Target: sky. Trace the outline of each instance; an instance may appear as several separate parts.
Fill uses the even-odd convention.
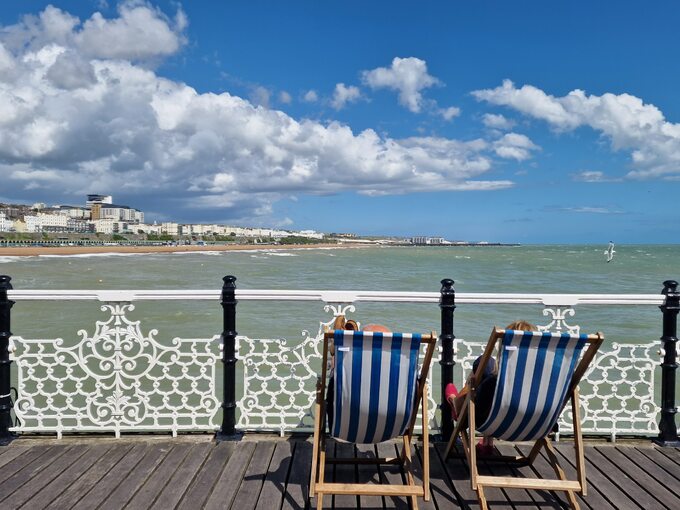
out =
[[[147,221],[209,223],[394,236],[430,235],[455,240],[532,243],[679,243],[680,137],[680,4],[676,2],[413,1],[140,1],[66,0],[50,3],[26,0],[4,3],[0,13],[0,202],[83,205],[86,193],[111,194],[115,202],[145,211]]]

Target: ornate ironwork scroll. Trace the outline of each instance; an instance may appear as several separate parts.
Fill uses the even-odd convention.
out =
[[[145,336],[138,321],[131,321],[126,315],[135,309],[131,303],[112,302],[101,306],[101,311],[111,314],[106,321],[96,321],[95,331],[91,336],[84,330],[79,331],[80,340],[69,346],[63,339],[36,339],[12,338],[12,357],[18,369],[18,398],[14,410],[21,424],[14,431],[54,431],[60,438],[63,432],[80,431],[114,432],[117,438],[123,431],[167,431],[175,435],[182,430],[216,430],[216,416],[220,404],[215,391],[215,365],[219,358],[220,336],[207,339],[187,339],[173,338],[167,346],[156,340],[157,330],[152,330]]]

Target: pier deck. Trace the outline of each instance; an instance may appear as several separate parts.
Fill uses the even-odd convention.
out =
[[[255,509],[273,510],[315,508],[315,502],[307,497],[312,444],[307,438],[269,438],[254,434],[236,442],[215,443],[209,436],[147,437],[114,440],[97,438],[36,439],[22,438],[0,449],[0,506],[4,509],[76,508],[187,509],[212,508],[244,510]],[[587,443],[586,456],[589,493],[580,503],[583,509],[680,508],[680,448],[656,448],[648,442]],[[478,508],[474,491],[470,489],[466,465],[460,460],[441,461],[444,445],[436,444],[431,450],[432,501],[419,504],[423,509]],[[498,490],[487,491],[491,509],[565,508],[564,495],[546,491]],[[326,479],[346,482],[402,479],[396,467],[378,470],[375,466],[363,465],[357,469],[344,466],[330,467]],[[406,501],[400,498],[337,496],[325,498],[327,508],[408,508]],[[556,446],[569,476],[573,476],[573,449],[571,441],[563,441]],[[537,473],[551,474],[549,464],[541,457],[533,468],[519,468],[523,476],[535,477]],[[352,446],[330,443],[338,455],[353,455]],[[382,456],[395,454],[395,444],[381,444],[377,453]],[[495,475],[514,468],[495,464],[488,467]],[[377,451],[370,447],[360,447],[359,455],[375,455]],[[506,455],[513,447],[500,445],[499,449]],[[419,446],[416,464],[423,453]]]

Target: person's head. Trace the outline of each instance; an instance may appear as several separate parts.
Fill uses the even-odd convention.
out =
[[[517,320],[507,325],[505,329],[508,330],[532,331],[538,331],[538,327],[526,321],[522,320]]]
[[[363,331],[372,332],[378,332],[389,333],[390,331],[387,327],[379,324],[367,324],[363,329]]]

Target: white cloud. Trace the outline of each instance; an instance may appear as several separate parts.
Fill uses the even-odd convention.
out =
[[[314,90],[309,90],[304,94],[303,99],[305,102],[312,103],[318,101],[318,93]]]
[[[440,108],[439,113],[446,121],[450,121],[454,118],[460,115],[461,111],[460,108],[454,107],[447,107],[449,108],[441,109]]]
[[[331,105],[334,109],[339,110],[345,107],[347,103],[357,102],[361,97],[361,93],[357,86],[347,86],[343,83],[338,83],[335,87],[333,97],[331,101]]]
[[[493,143],[494,150],[498,156],[507,159],[514,159],[518,161],[523,161],[531,157],[531,151],[537,150],[540,148],[532,142],[527,136],[515,133],[508,133]]]
[[[368,129],[357,133],[342,123],[298,119],[230,94],[199,93],[188,85],[161,77],[139,60],[140,55],[160,56],[181,46],[176,28],[187,24],[176,16],[173,21],[145,4],[127,2],[120,7],[120,17],[109,21],[97,18],[88,32],[91,48],[85,51],[81,43],[84,27],[76,17],[52,7],[13,26],[0,28],[0,114],[0,173],[3,177],[2,193],[11,197],[36,197],[25,189],[42,190],[40,196],[51,202],[80,200],[85,193],[101,192],[137,198],[130,205],[160,211],[172,204],[175,219],[190,208],[220,208],[220,217],[249,218],[272,214],[272,203],[292,194],[323,194],[346,191],[375,195],[430,191],[508,188],[512,181],[485,179],[497,147],[483,140],[460,141],[429,136],[395,139]],[[115,34],[133,26],[142,31],[150,27],[154,33],[175,34],[175,45],[159,40],[142,49],[125,49],[126,41],[110,52],[110,59],[100,50]],[[358,98],[358,88],[343,86],[344,102]],[[265,88],[258,103],[269,102],[269,92]],[[148,40],[149,34],[136,34],[136,41]],[[133,20],[155,21],[148,26]],[[43,21],[48,18],[56,21],[52,26]]]
[[[252,103],[256,105],[261,106],[268,108],[270,104],[271,95],[271,91],[265,87],[257,85],[259,86],[254,86],[249,95],[249,98]]]
[[[482,122],[487,128],[501,130],[508,130],[514,128],[515,122],[511,120],[500,114],[490,114],[488,113],[483,115]]]
[[[423,100],[421,91],[440,83],[438,79],[428,74],[426,61],[413,57],[403,58],[395,57],[389,68],[381,67],[362,73],[362,79],[365,84],[374,89],[388,88],[399,92],[399,102],[413,113],[417,113],[421,111]]]
[[[662,113],[656,106],[644,103],[640,98],[627,94],[606,93],[600,96],[588,95],[582,90],[575,90],[562,97],[555,97],[529,84],[518,88],[509,80],[505,80],[502,85],[494,89],[481,90],[473,92],[476,98],[493,104],[507,106],[532,117],[546,121],[558,131],[573,130],[581,126],[587,126],[597,131],[610,140],[613,150],[630,150],[633,169],[625,177],[632,178],[645,178],[666,177],[680,174],[680,124],[667,121]]]
[[[573,175],[573,180],[578,181],[591,183],[608,182],[614,182],[621,179],[616,179],[609,177],[601,171],[591,171],[585,170]]]
[[[578,207],[564,208],[560,210],[570,212],[578,213],[597,214],[623,214],[623,211],[603,207],[581,206],[583,207]]]
[[[283,104],[290,104],[292,101],[292,96],[286,91],[280,91],[279,94],[279,101]]]

